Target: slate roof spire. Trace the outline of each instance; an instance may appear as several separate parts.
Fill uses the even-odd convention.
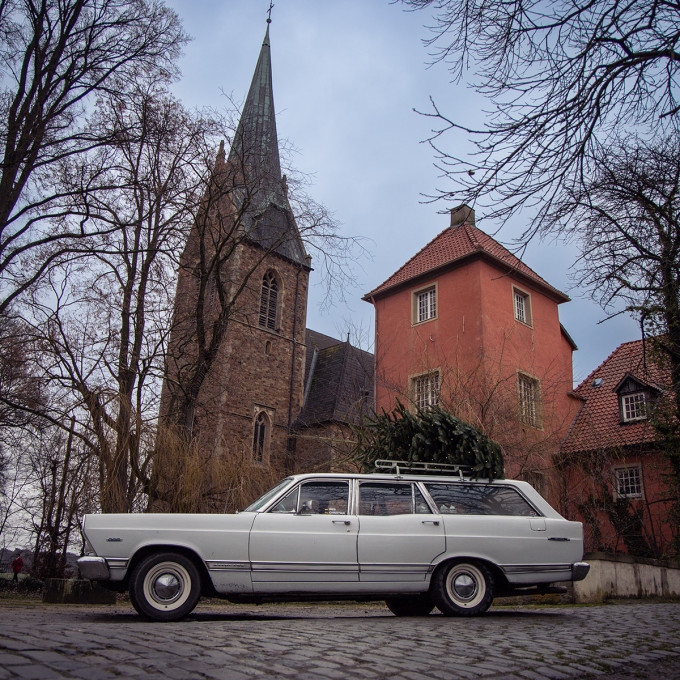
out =
[[[281,172],[273,95],[272,72],[269,31],[268,23],[252,81],[229,155],[228,162],[240,164],[245,162],[251,170],[256,170],[275,195],[281,192]]]
[[[227,166],[234,168],[243,176],[244,188],[234,192],[237,201],[248,201],[248,216],[243,222],[249,239],[301,265],[308,266],[307,256],[288,201],[286,182],[281,172],[273,93],[272,70],[268,18],[266,31],[248,94],[227,160]]]

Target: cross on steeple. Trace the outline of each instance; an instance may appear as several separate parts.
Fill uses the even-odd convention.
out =
[[[268,9],[268,15],[267,22],[268,24],[271,23],[271,13],[274,6],[273,1],[274,0],[270,0],[270,5]]]

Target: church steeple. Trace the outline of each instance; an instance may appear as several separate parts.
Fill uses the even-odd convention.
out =
[[[246,221],[245,227],[251,240],[300,264],[306,265],[306,254],[287,197],[287,187],[281,172],[273,93],[271,56],[268,19],[267,27],[252,81],[226,164],[242,172],[246,186],[242,195],[247,195],[250,203],[249,211],[254,217]]]
[[[261,181],[267,184],[270,191],[275,195],[281,192],[281,173],[273,93],[269,29],[268,25],[248,94],[230,152],[228,162],[236,164],[246,164],[251,172],[256,171]]]

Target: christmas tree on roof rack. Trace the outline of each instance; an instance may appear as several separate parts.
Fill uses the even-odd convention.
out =
[[[441,469],[436,472],[443,474],[462,474],[474,478],[500,479],[504,477],[504,462],[500,446],[473,426],[438,407],[412,412],[399,402],[392,412],[383,412],[370,419],[360,428],[356,428],[357,443],[354,449],[354,459],[366,470],[373,469],[380,460],[378,468],[383,467],[386,458],[392,463],[396,457],[401,463],[401,471],[432,473],[438,464]]]

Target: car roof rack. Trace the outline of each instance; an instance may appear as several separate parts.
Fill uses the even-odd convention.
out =
[[[468,465],[448,464],[425,462],[414,462],[384,459],[378,459],[374,464],[376,471],[385,472],[393,472],[398,475],[404,472],[438,474],[457,474],[462,480],[464,472],[469,472],[472,467]]]

